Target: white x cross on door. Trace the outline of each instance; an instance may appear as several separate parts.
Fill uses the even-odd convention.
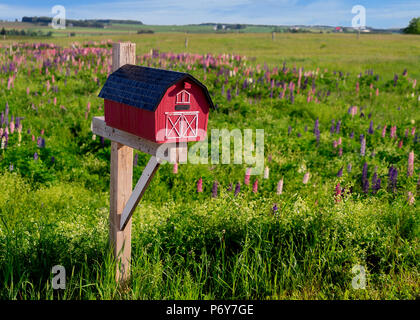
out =
[[[166,138],[169,139],[186,138],[190,138],[197,137],[198,121],[198,111],[194,112],[178,112],[166,113]]]

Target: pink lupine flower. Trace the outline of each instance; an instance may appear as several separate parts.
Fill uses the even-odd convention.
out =
[[[176,161],[173,166],[173,173],[176,174],[178,173],[178,164]]]
[[[359,93],[360,89],[360,85],[358,81],[356,84],[356,93]]]
[[[413,205],[415,202],[415,198],[412,192],[410,192],[412,191],[408,192],[408,200],[407,198],[409,205]]]
[[[376,91],[376,96],[379,96],[379,88],[377,88]]]
[[[26,93],[28,96],[30,92],[30,88],[28,86],[26,89]]]
[[[337,148],[338,144],[338,143],[335,139],[333,142],[333,147],[336,148]]]
[[[277,185],[277,193],[278,195],[282,194],[283,190],[283,179],[284,178],[280,179]]]
[[[44,135],[45,131],[45,129],[42,129],[41,131],[41,135]]]
[[[337,145],[340,145],[342,144],[342,139],[340,136],[337,143],[339,144]]]
[[[401,149],[403,145],[403,140],[400,140],[398,145],[398,149],[399,147]]]
[[[32,141],[35,141],[35,137],[36,136],[32,135]]]
[[[396,126],[392,126],[391,129],[390,137],[392,138],[396,138],[396,128],[397,130]]]
[[[14,121],[11,121],[9,125],[10,127],[10,133],[13,134],[14,133],[15,125]]]
[[[253,185],[253,190],[251,190],[255,193],[259,192],[258,191],[258,179],[256,179]]]
[[[340,147],[339,150],[339,156],[341,157],[343,153],[343,148]]]
[[[87,105],[87,112],[90,112],[91,106],[91,102],[88,102]]]
[[[414,126],[411,131],[411,135],[414,136],[416,131],[416,129]]]
[[[384,138],[386,134],[387,125],[384,125],[383,129],[382,130],[382,137]]]
[[[338,183],[335,188],[335,202],[340,202],[341,200],[341,188],[340,183]]]
[[[203,192],[203,187],[202,183],[203,183],[201,176],[197,183],[197,192]]]
[[[303,184],[307,184],[309,180],[310,176],[310,173],[308,172],[306,172],[303,178]]]
[[[54,105],[58,104],[57,103],[57,99],[58,98],[54,97],[53,102]]]
[[[245,185],[249,185],[250,181],[250,176],[251,168],[247,168],[246,171],[245,175],[244,182]]]
[[[48,79],[46,83],[47,93],[50,89],[50,83]]]
[[[408,159],[408,163],[407,176],[413,176],[414,170],[414,151],[411,151],[409,154]]]

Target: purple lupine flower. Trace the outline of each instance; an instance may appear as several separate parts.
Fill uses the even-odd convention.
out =
[[[53,155],[51,158],[51,163],[55,163],[55,158]]]
[[[292,130],[292,127],[290,126],[288,126],[288,134],[289,136]]]
[[[350,173],[352,169],[352,165],[350,162],[347,166],[347,171]]]
[[[217,197],[218,186],[218,182],[216,181],[214,181],[212,188],[212,197],[215,198]]]
[[[330,130],[330,133],[333,134],[335,130],[335,120],[334,119],[331,121],[332,123]]]
[[[33,156],[34,160],[38,160],[39,157],[37,152],[35,152]]]
[[[231,97],[232,99],[231,94],[231,90],[229,89],[228,88],[226,96],[228,101],[231,101]]]
[[[363,182],[363,191],[366,195],[369,191],[369,183],[368,179],[365,179]]]
[[[337,177],[342,177],[343,173],[343,167],[341,167],[341,170],[340,168],[337,174]]]
[[[272,208],[273,213],[275,216],[278,212],[278,208],[276,203],[275,203]]]
[[[381,180],[379,177],[376,181],[375,185],[372,185],[372,193],[375,194],[381,189]]]
[[[368,131],[369,134],[373,134],[374,132],[373,126],[373,122],[371,119],[370,124]]]
[[[362,180],[366,180],[367,178],[368,170],[368,166],[367,162],[365,162],[363,167],[362,176]]]
[[[377,172],[376,171],[372,177],[372,187],[375,186],[378,178],[377,176]]]
[[[389,179],[388,190],[394,192],[395,192],[397,183],[398,170],[392,166],[389,168],[389,172],[388,175]]]
[[[238,181],[235,187],[234,195],[237,196],[240,192],[240,184]]]
[[[227,193],[228,192],[232,191],[233,187],[233,185],[234,184],[230,183],[227,189]]]
[[[354,137],[354,131],[351,132],[349,137],[351,138],[349,139],[353,139]]]
[[[335,131],[338,135],[339,131],[340,133],[341,121],[340,119],[337,123]]]

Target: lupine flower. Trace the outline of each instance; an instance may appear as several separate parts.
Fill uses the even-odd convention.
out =
[[[55,157],[53,155],[51,158],[51,162],[54,163],[55,161]]]
[[[366,148],[366,141],[365,137],[363,137],[361,143],[360,155],[363,156],[365,156]]]
[[[303,180],[303,184],[307,184],[309,180],[310,176],[310,173],[308,172],[307,171],[304,175]]]
[[[292,130],[292,127],[290,126],[288,126],[288,134],[289,136]]]
[[[413,176],[414,170],[414,151],[412,151],[409,153],[408,162],[407,176]]]
[[[330,133],[333,134],[335,130],[335,120],[334,119],[331,121],[332,123],[330,130]]]
[[[362,175],[362,181],[367,179],[368,169],[368,165],[365,161],[363,168]]]
[[[336,148],[337,148],[338,144],[338,143],[335,139],[333,142],[333,147]]]
[[[337,134],[339,134],[341,126],[341,121],[340,119],[337,123],[336,128],[336,130],[335,130]]]
[[[250,181],[250,178],[251,168],[247,168],[246,171],[244,179],[244,183],[245,185],[249,185]]]
[[[351,138],[349,139],[353,139],[354,137],[354,131],[351,132],[349,137]]]
[[[227,189],[227,193],[228,192],[232,191],[233,187],[233,185],[234,184],[230,183]]]
[[[378,180],[377,176],[377,172],[374,172],[373,176],[372,177],[372,188],[375,184],[376,186],[377,178]]]
[[[227,100],[230,101],[231,101],[231,92],[229,88],[227,91],[226,97],[227,95]]]
[[[398,170],[392,166],[391,166],[389,170],[389,175],[388,173],[389,179],[388,190],[391,191],[395,192],[397,183]]]
[[[277,193],[278,195],[282,194],[283,190],[283,179],[284,178],[280,179],[277,185]]]
[[[390,137],[392,138],[396,138],[396,128],[397,130],[396,126],[392,126],[391,128]]]
[[[343,148],[341,147],[340,146],[338,155],[341,157],[343,153]]]
[[[394,87],[396,87],[398,80],[398,76],[399,75],[395,74],[394,79]]]
[[[398,145],[398,149],[399,147],[401,149],[403,145],[403,140],[400,140]]]
[[[313,132],[314,132],[315,135],[318,130],[319,133],[319,119],[318,117],[315,121],[314,128]]]
[[[275,216],[278,212],[278,208],[276,203],[275,203],[272,208],[273,213]]]
[[[234,195],[237,196],[239,194],[240,190],[240,184],[238,181],[235,187]]]
[[[197,182],[197,191],[198,193],[203,192],[203,187],[202,183],[203,183],[201,176],[200,178]]]
[[[214,181],[212,188],[212,197],[215,198],[217,197],[218,188],[218,184],[217,181]]]
[[[265,167],[264,174],[264,179],[268,179],[269,177],[269,167]]]
[[[375,194],[380,190],[381,186],[381,180],[382,179],[378,178],[373,186],[373,183],[372,186],[372,193]]]
[[[176,161],[173,165],[173,174],[177,174],[178,172],[178,164]]]
[[[39,157],[37,152],[35,152],[33,156],[34,160],[38,160]]]
[[[363,182],[363,192],[367,194],[369,191],[369,183],[368,179],[365,179]]]
[[[408,192],[408,200],[407,198],[409,205],[413,205],[415,202],[415,198],[412,192],[410,192],[412,191]]]
[[[350,162],[347,166],[347,171],[350,173],[352,169],[352,165]]]
[[[256,179],[253,185],[253,191],[252,189],[253,193],[257,193],[258,191],[258,179]]]
[[[340,183],[338,183],[335,188],[335,200],[336,202],[340,202],[341,200],[341,190],[342,192],[341,188]]]
[[[339,168],[339,171],[337,173],[337,177],[342,177],[343,173],[343,168],[342,166],[340,170]]]
[[[374,132],[373,126],[373,122],[371,119],[370,124],[368,131],[369,134],[373,134]]]
[[[386,134],[387,125],[384,125],[383,129],[382,130],[382,138],[384,138]]]

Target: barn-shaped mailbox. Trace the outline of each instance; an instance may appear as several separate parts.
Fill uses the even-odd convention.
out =
[[[127,64],[118,69],[109,76],[99,95],[104,100],[105,110],[105,121],[107,125],[133,134],[156,143],[199,141],[204,139],[207,129],[209,109],[214,107],[207,89],[202,83],[189,74],[184,73]]]

